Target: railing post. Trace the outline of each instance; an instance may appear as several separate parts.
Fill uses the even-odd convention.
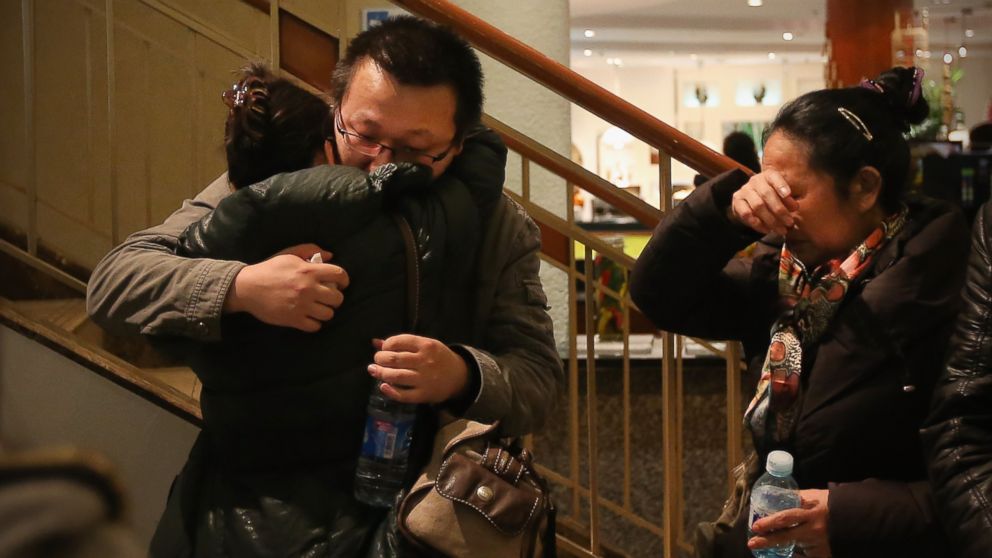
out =
[[[663,332],[662,379],[663,420],[662,429],[663,443],[664,489],[663,499],[664,507],[663,516],[664,534],[663,549],[665,558],[676,558],[678,551],[678,538],[681,531],[681,484],[681,464],[682,454],[680,441],[681,435],[680,405],[681,395],[681,384],[676,356],[677,347],[675,335],[669,332]],[[673,209],[671,171],[671,157],[666,153],[659,150],[659,192],[661,209],[665,214]]]
[[[599,504],[598,481],[598,428],[596,370],[594,333],[595,331],[594,308],[596,297],[596,285],[593,274],[593,250],[586,245],[584,267],[586,300],[585,305],[585,318],[587,349],[586,367],[587,391],[586,403],[587,409],[588,427],[587,431],[588,439],[589,504],[590,518],[590,551],[596,555],[599,550]]]
[[[727,470],[728,482],[732,482],[732,472],[734,467],[743,460],[742,431],[741,421],[743,415],[740,380],[741,376],[740,361],[740,350],[736,341],[727,341],[725,350],[726,366],[726,378],[727,400],[726,410],[727,440]]]
[[[679,393],[676,370],[675,352],[676,350],[675,335],[669,332],[663,332],[662,377],[662,426],[663,448],[663,522],[664,532],[663,549],[665,558],[676,558],[678,545],[677,536],[679,530],[678,515],[680,483],[680,464],[681,458],[678,440],[678,405]]]

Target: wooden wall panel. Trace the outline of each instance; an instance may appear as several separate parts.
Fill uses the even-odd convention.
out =
[[[92,180],[88,118],[90,106],[88,101],[87,68],[91,56],[87,28],[89,17],[83,7],[74,2],[62,2],[55,0],[40,0],[35,2],[35,119],[36,129],[38,198],[40,203],[48,205],[65,215],[82,223],[91,223]]]
[[[25,139],[23,61],[22,42],[22,30],[20,2],[0,2],[0,71],[4,77],[0,81],[0,121],[0,173],[0,185],[6,188],[15,189],[23,193],[27,178]],[[0,209],[0,218],[6,223],[13,219],[12,209]]]
[[[109,46],[113,72],[109,72],[106,0],[35,0],[33,17],[35,86],[33,90],[37,185],[37,231],[41,245],[83,266],[92,266],[115,242],[112,223],[117,220],[118,241],[132,232],[157,223],[221,174],[225,166],[222,142],[226,108],[219,95],[233,83],[238,68],[253,60],[263,60],[271,54],[269,15],[238,0],[113,0],[113,44]],[[0,89],[0,179],[0,224],[24,233],[29,226],[27,150],[20,1],[0,2]],[[329,22],[339,22],[344,3],[337,0],[299,0],[286,6],[328,14],[317,25],[326,31]],[[111,197],[116,183],[116,207]]]
[[[28,227],[27,196],[23,189],[19,189],[5,182],[0,182],[0,223],[3,227],[12,229],[22,234]]]
[[[197,69],[196,96],[197,125],[195,130],[198,162],[196,166],[195,182],[193,186],[194,194],[200,191],[225,171],[226,163],[223,147],[224,124],[228,110],[221,97],[223,91],[229,89],[236,78],[236,70],[245,65],[248,61],[240,58],[226,49],[199,36],[196,41],[194,65]]]
[[[239,42],[245,49],[268,56],[270,45],[269,13],[264,13],[245,2],[238,0],[157,0],[166,5],[171,6],[205,24],[223,32]]]
[[[158,223],[175,210],[188,195],[194,174],[190,147],[193,143],[193,130],[196,123],[185,117],[194,102],[194,84],[189,70],[190,60],[177,58],[151,49],[146,65],[149,76],[149,89],[145,98],[147,119],[148,151],[147,156],[149,205],[146,217],[149,225]],[[209,127],[213,124],[212,119],[205,119],[202,124]]]
[[[149,89],[149,74],[147,64],[150,43],[127,27],[117,25],[114,34],[114,56],[115,72],[114,95],[115,122],[112,143],[113,155],[112,159],[117,191],[116,206],[112,209],[117,212],[121,237],[146,227],[149,222],[148,213],[150,178],[148,162],[149,139],[147,94]]]

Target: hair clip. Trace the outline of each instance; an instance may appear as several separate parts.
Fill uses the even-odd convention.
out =
[[[232,110],[243,105],[247,91],[247,85],[242,83],[234,83],[231,89],[227,90],[222,93],[222,98],[226,105]]]
[[[854,126],[856,130],[862,134],[869,142],[873,140],[873,136],[863,120],[854,113],[844,107],[839,107],[837,110],[844,118]]]

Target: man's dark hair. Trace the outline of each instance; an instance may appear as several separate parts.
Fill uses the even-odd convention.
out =
[[[332,78],[332,95],[335,105],[340,105],[357,66],[367,58],[402,84],[425,87],[449,84],[456,94],[455,126],[456,130],[455,142],[462,140],[468,130],[478,123],[481,117],[483,101],[483,76],[479,59],[469,44],[450,29],[412,16],[396,16],[388,19],[356,36],[349,45],[345,57],[337,65]]]

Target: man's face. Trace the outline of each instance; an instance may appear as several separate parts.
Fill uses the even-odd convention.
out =
[[[461,145],[454,145],[456,97],[454,89],[447,85],[422,87],[400,84],[388,73],[366,58],[358,63],[339,107],[334,135],[341,163],[370,171],[384,164],[400,160],[416,160],[431,167],[435,178],[444,172],[461,149]],[[367,145],[380,144],[391,149],[378,149],[378,154],[370,155],[359,151],[359,143]],[[431,157],[444,156],[435,162]],[[339,131],[338,126],[342,127],[345,133]]]

